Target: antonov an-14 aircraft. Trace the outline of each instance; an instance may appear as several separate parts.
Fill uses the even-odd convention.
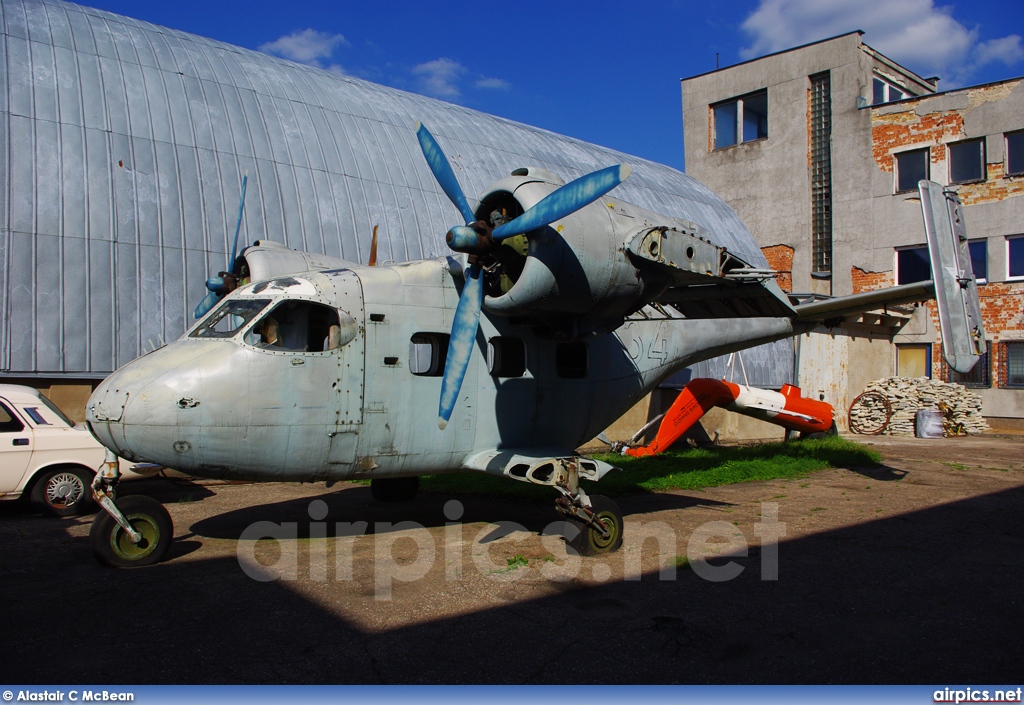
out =
[[[984,337],[959,200],[936,184],[921,182],[922,202],[932,261],[938,280],[811,302],[792,301],[774,282],[772,271],[756,268],[715,243],[715,234],[687,221],[662,216],[614,198],[614,188],[630,175],[628,165],[611,166],[568,183],[541,167],[518,168],[486,190],[471,207],[439,143],[423,125],[415,133],[430,169],[462,218],[446,235],[451,256],[384,266],[365,266],[260,241],[229,261],[227,276],[210,279],[201,319],[178,340],[123,366],[98,387],[87,404],[87,423],[110,453],[92,488],[103,510],[92,525],[92,547],[99,560],[120,567],[159,562],[173,538],[170,516],[158,502],[141,496],[114,500],[118,457],[161,464],[204,478],[316,482],[369,478],[377,500],[412,500],[421,474],[484,472],[554,488],[557,509],[579,531],[568,546],[585,555],[614,551],[622,544],[622,513],[611,499],[585,491],[583,480],[596,484],[613,466],[575,453],[672,373],[706,359],[842,322],[849,315],[938,296],[946,360],[957,371],[968,371],[984,350]]]

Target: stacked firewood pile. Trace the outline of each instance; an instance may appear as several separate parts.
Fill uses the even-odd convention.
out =
[[[915,415],[919,409],[932,409],[942,412],[944,435],[979,434],[990,428],[981,413],[981,397],[961,385],[924,378],[889,377],[872,382],[850,407],[849,418],[851,430],[860,433],[902,436],[913,436],[915,432]]]

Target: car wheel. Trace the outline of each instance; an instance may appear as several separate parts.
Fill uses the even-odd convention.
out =
[[[91,487],[92,475],[82,468],[64,467],[44,472],[33,485],[30,497],[30,503],[36,512],[53,516],[75,516],[87,513],[93,506]]]
[[[100,563],[113,567],[139,567],[153,565],[163,559],[172,543],[173,535],[173,523],[169,513],[160,502],[148,497],[139,495],[131,495],[117,501],[118,508],[134,529],[142,535],[142,540],[137,544],[132,542],[130,536],[108,512],[102,510],[94,520],[90,532],[90,542],[94,556]]]

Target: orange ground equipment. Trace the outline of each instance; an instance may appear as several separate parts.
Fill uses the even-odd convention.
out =
[[[662,419],[654,440],[646,446],[623,448],[623,454],[635,457],[655,455],[669,448],[714,406],[763,420],[806,435],[829,432],[834,428],[833,407],[826,402],[803,398],[800,389],[792,385],[783,385],[780,392],[757,388],[709,378],[696,378],[687,383]]]

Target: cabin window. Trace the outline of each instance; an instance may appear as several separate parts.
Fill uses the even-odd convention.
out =
[[[492,376],[510,378],[524,376],[526,369],[526,345],[524,340],[518,337],[500,336],[491,338],[488,342],[487,356],[488,370]]]
[[[572,379],[586,377],[588,369],[588,350],[585,342],[580,342],[558,343],[556,347],[556,370],[559,377]]]
[[[338,310],[322,304],[299,300],[287,300],[280,303],[258,321],[246,335],[246,342],[258,348],[274,351],[307,352],[328,352],[343,346],[356,337],[357,329],[356,321],[347,315],[339,316]]]
[[[19,432],[23,430],[24,425],[5,404],[0,403],[0,432]]]
[[[768,104],[767,89],[750,94],[711,106],[714,124],[714,150],[761,139],[768,138]]]
[[[984,139],[976,139],[948,144],[949,155],[950,183],[966,183],[984,181],[986,173],[985,144]]]
[[[413,335],[410,340],[409,369],[413,374],[419,376],[438,377],[443,376],[450,335],[443,333],[420,332]]]
[[[208,338],[231,338],[269,304],[271,300],[266,298],[252,299],[231,299],[223,302],[191,333],[189,337]]]
[[[929,179],[929,149],[925,148],[899,153],[893,155],[896,175],[896,194],[917,191],[919,181]]]

